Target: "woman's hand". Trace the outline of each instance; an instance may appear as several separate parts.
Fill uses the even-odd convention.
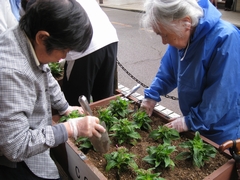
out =
[[[69,106],[65,113],[63,114],[66,115],[67,115],[71,113],[72,111],[77,110],[79,110],[77,111],[81,114],[84,114],[84,109],[83,111],[82,107],[78,106]]]
[[[100,135],[106,131],[106,130],[103,126],[98,123],[100,122],[98,118],[94,116],[86,116],[84,117],[69,119],[65,124],[66,129],[67,127],[68,135],[74,137],[76,140],[78,136],[85,137],[90,137],[95,136],[99,138],[102,136]]]
[[[149,117],[151,116],[154,108],[157,102],[154,100],[145,98],[145,100],[144,98],[141,104],[141,109],[145,110]]]
[[[188,130],[188,128],[185,122],[185,120],[184,115],[183,117],[175,118],[169,120],[170,122],[164,125],[170,128],[175,129],[179,132],[189,131]]]

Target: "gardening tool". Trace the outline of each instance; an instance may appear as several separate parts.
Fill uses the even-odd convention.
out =
[[[235,161],[236,168],[238,177],[238,180],[240,180],[240,139],[236,139],[238,140],[230,140],[225,142],[219,146],[220,153],[221,152],[222,152],[227,149],[229,149],[230,152],[232,156]]]
[[[130,95],[134,93],[140,88],[140,84],[138,84],[132,88],[130,92],[124,95],[125,98],[129,97]]]
[[[108,151],[110,143],[110,141],[106,127],[106,125],[104,121],[100,122],[100,123],[106,130],[105,132],[101,134],[101,138],[99,138],[95,136],[93,136],[90,138],[89,139],[91,142],[93,146],[96,151],[102,153],[106,153]],[[93,116],[93,114],[88,102],[85,96],[83,95],[81,96],[80,96],[78,100],[86,115],[90,115]]]

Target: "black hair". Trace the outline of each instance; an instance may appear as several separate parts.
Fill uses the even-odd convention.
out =
[[[26,9],[25,13],[20,20],[19,23],[20,28],[25,32],[29,39],[34,40],[36,35],[38,31],[47,31],[50,36],[45,39],[45,45],[48,53],[56,49],[60,50],[67,49],[73,50],[79,52],[84,52],[88,47],[91,41],[92,36],[93,32],[91,24],[87,14],[80,4],[74,0],[28,0],[31,5],[25,4]]]

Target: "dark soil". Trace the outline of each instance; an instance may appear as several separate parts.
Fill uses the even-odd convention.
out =
[[[223,154],[217,153],[216,157],[206,162],[205,163],[204,167],[200,168],[193,166],[192,161],[180,160],[175,159],[176,155],[182,151],[186,151],[186,149],[182,149],[177,145],[182,142],[190,139],[186,137],[186,134],[180,134],[181,139],[172,141],[172,145],[176,146],[177,151],[171,154],[171,158],[175,164],[175,168],[164,168],[158,169],[155,171],[161,173],[160,177],[170,180],[201,180],[203,179],[228,161],[230,157],[225,157]],[[136,174],[130,170],[123,172],[118,176],[116,169],[112,169],[108,172],[105,171],[106,161],[103,155],[99,153],[94,151],[93,149],[83,151],[86,155],[91,161],[102,173],[108,180],[133,180],[136,178]],[[130,153],[136,154],[135,162],[138,164],[139,168],[148,169],[152,167],[151,165],[141,159],[148,155],[146,149],[150,146],[157,146],[162,142],[157,142],[152,139],[148,137],[149,132],[138,130],[142,138],[138,141],[137,145],[133,146],[128,144],[122,144],[121,146],[127,147]],[[151,125],[152,129],[157,129],[159,126],[164,124],[164,118],[160,117],[154,114],[151,118],[152,122]],[[109,151],[106,153],[110,153],[116,150],[118,146],[111,137],[111,143]],[[97,108],[93,109],[93,113],[97,116]]]

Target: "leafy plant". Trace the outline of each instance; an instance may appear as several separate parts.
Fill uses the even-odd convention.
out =
[[[79,111],[77,110],[73,110],[72,112],[67,115],[62,116],[59,121],[61,122],[65,122],[69,119],[78,118],[79,117],[83,117],[84,115],[79,113]]]
[[[79,137],[75,142],[75,143],[80,150],[85,149],[89,149],[93,147],[89,139],[90,138],[83,137]]]
[[[141,129],[147,130],[151,130],[151,127],[149,123],[152,122],[152,121],[145,111],[143,111],[139,109],[139,110],[135,112],[132,116],[134,121],[138,126]]]
[[[154,173],[150,172],[152,171],[152,168],[151,168],[147,170],[143,169],[138,169],[136,170],[137,176],[135,180],[166,180],[163,178],[159,177],[161,173]]]
[[[158,129],[154,130],[150,132],[149,137],[155,139],[153,140],[163,139],[164,144],[165,143],[169,143],[170,145],[171,140],[175,140],[180,138],[179,132],[174,129],[169,128],[166,126],[158,126]]]
[[[120,97],[117,97],[116,100],[114,100],[110,101],[109,107],[108,108],[112,113],[112,115],[118,118],[126,118],[127,115],[131,112],[129,108],[130,101],[128,101]]]
[[[123,119],[119,119],[117,123],[112,126],[112,127],[108,130],[113,132],[110,136],[116,137],[119,144],[121,144],[125,142],[130,142],[130,144],[135,145],[137,143],[136,139],[140,139],[141,137],[139,133],[134,130],[139,129],[139,127],[137,125],[130,121],[126,118]]]
[[[200,136],[200,134],[197,130],[197,132],[195,132],[195,136],[193,140],[189,140],[178,145],[181,147],[186,148],[190,151],[186,152],[183,152],[179,153],[176,157],[176,159],[181,160],[190,159],[192,160],[194,165],[198,167],[200,167],[204,166],[204,162],[210,159],[210,158],[214,158],[217,152],[217,150],[212,146],[210,144],[204,143]]]
[[[138,166],[134,160],[135,155],[131,153],[128,153],[128,152],[127,148],[123,147],[119,147],[118,149],[110,154],[105,154],[104,156],[107,162],[106,169],[107,172],[111,170],[113,168],[117,168],[118,170],[118,174],[120,174],[120,172],[127,169],[128,168],[133,168],[134,170],[138,168]]]
[[[119,120],[111,114],[113,113],[108,109],[104,108],[106,109],[100,109],[98,112],[99,116],[98,116],[100,120],[100,121],[104,121],[108,130]]]
[[[49,66],[52,74],[54,76],[52,77],[58,78],[62,76],[63,75],[63,71],[64,69],[59,62],[51,62],[53,63],[48,63]]]
[[[156,147],[157,146],[151,146],[147,148],[147,151],[149,155],[146,156],[142,159],[152,165],[154,165],[154,168],[156,168],[160,166],[167,167],[173,167],[175,166],[174,162],[170,159],[170,154],[174,152],[176,149],[176,147],[171,145],[167,143],[163,143],[165,144],[161,144]]]

